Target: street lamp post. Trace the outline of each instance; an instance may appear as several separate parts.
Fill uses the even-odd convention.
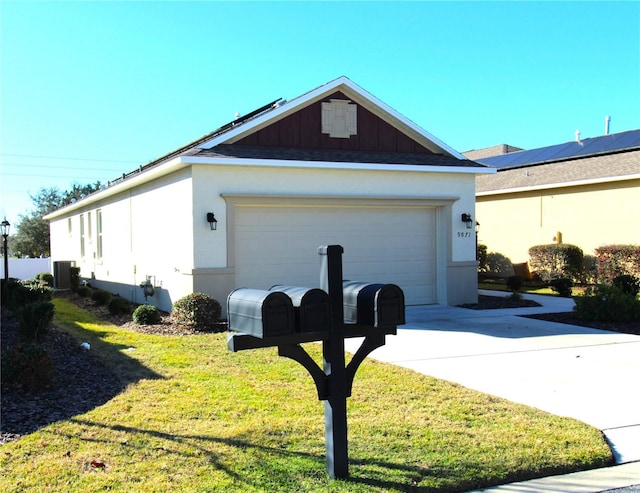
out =
[[[10,224],[5,217],[3,221],[0,224],[1,232],[3,239],[4,261],[4,279],[7,280],[8,278],[8,239],[10,227]]]

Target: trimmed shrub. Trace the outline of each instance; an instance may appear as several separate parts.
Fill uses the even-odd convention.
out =
[[[77,295],[83,298],[86,298],[91,297],[92,293],[92,289],[88,286],[79,286],[76,291]]]
[[[36,274],[35,279],[42,285],[51,286],[52,288],[53,284],[53,279],[54,279],[52,274],[48,272],[41,272],[43,273]]]
[[[49,301],[36,301],[23,305],[15,310],[16,317],[19,323],[18,329],[18,333],[21,339],[26,342],[37,342],[41,341],[48,329],[54,315],[54,305]]]
[[[584,262],[584,255],[582,249],[574,245],[566,244],[549,244],[545,245],[539,245],[531,247],[528,252],[530,257],[529,264],[531,271],[536,272],[542,280],[546,282],[556,278],[568,278],[574,280],[579,280],[582,273]]]
[[[145,325],[153,325],[158,324],[162,321],[162,317],[160,312],[156,306],[152,305],[144,304],[146,305],[141,305],[136,308],[133,313],[133,321],[138,324]]]
[[[583,295],[575,298],[576,305],[574,311],[577,318],[588,321],[623,322],[627,322],[640,321],[640,300],[630,295],[625,293],[619,288],[612,285],[600,284],[593,287],[589,287]]]
[[[549,285],[553,291],[557,292],[561,297],[572,297],[572,291],[573,283],[571,279],[567,278],[556,278],[549,281]]]
[[[221,307],[219,302],[206,294],[200,293],[193,293],[182,298],[173,303],[172,309],[172,313],[179,323],[190,325],[196,328],[207,328],[212,326],[219,322],[221,313]]]
[[[112,295],[110,292],[102,289],[95,289],[91,295],[91,299],[98,305],[107,305],[111,301]]]
[[[633,276],[629,275],[622,275],[613,279],[612,285],[620,289],[625,293],[633,297],[637,297],[640,290],[640,281]]]
[[[609,245],[596,248],[595,252],[597,260],[597,266],[599,279],[604,282],[610,282],[616,277],[623,275],[630,275],[640,279],[640,245]]]
[[[120,315],[131,314],[132,309],[131,304],[128,300],[119,296],[114,296],[111,300],[108,305],[108,310],[110,314],[115,315]]]
[[[3,384],[20,385],[25,389],[30,391],[39,390],[50,387],[53,381],[54,371],[51,359],[45,349],[40,344],[26,343],[22,343],[14,346],[2,354],[1,375]]]

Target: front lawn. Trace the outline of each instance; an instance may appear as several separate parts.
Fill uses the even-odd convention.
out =
[[[548,475],[611,465],[613,456],[599,431],[575,420],[559,417],[394,366],[366,360],[357,373],[348,407],[350,479],[333,481],[326,477],[323,402],[318,401],[312,379],[298,363],[277,356],[276,348],[232,353],[226,349],[226,334],[207,334],[166,336],[135,332],[107,324],[65,299],[56,299],[56,325],[71,333],[79,343],[87,341],[109,371],[113,382],[125,389],[103,405],[89,411],[49,425],[0,448],[0,491],[125,491],[129,492],[300,491],[341,492],[406,491],[455,492]],[[320,361],[320,346],[314,343],[304,347]],[[82,395],[68,395],[69,400],[82,399]]]

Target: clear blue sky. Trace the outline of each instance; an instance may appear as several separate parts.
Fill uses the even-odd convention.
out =
[[[611,133],[640,128],[640,2],[631,2],[259,2],[37,2],[0,0],[0,112],[0,214],[14,224],[33,207],[29,196],[44,187],[71,188],[73,183],[105,182],[189,142],[232,120],[236,111],[245,114],[277,98],[291,99],[343,74],[459,152],[504,143],[530,149],[572,140],[577,128],[584,138],[603,134],[605,115],[611,115]]]

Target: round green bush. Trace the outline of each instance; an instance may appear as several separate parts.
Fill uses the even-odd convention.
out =
[[[156,306],[152,305],[144,304],[146,305],[141,305],[136,308],[133,313],[133,321],[138,324],[145,325],[152,325],[159,324],[162,319],[161,313]]]
[[[633,276],[629,275],[621,275],[614,278],[612,282],[613,286],[619,288],[622,292],[631,296],[635,298],[640,291],[640,281]]]
[[[172,308],[172,314],[180,324],[181,323],[203,329],[209,328],[219,322],[221,314],[221,307],[219,302],[208,295],[203,293],[193,293],[174,302]]]
[[[131,303],[127,299],[117,296],[111,299],[108,306],[109,313],[113,315],[123,315],[131,313]]]
[[[553,291],[557,292],[561,297],[571,297],[573,284],[572,280],[568,278],[559,278],[549,281],[549,285]]]
[[[91,297],[92,293],[92,289],[90,287],[86,286],[80,286],[76,291],[77,295],[83,298],[86,298]]]
[[[102,289],[97,289],[92,292],[91,299],[98,305],[107,305],[111,301],[112,295],[110,292]]]

